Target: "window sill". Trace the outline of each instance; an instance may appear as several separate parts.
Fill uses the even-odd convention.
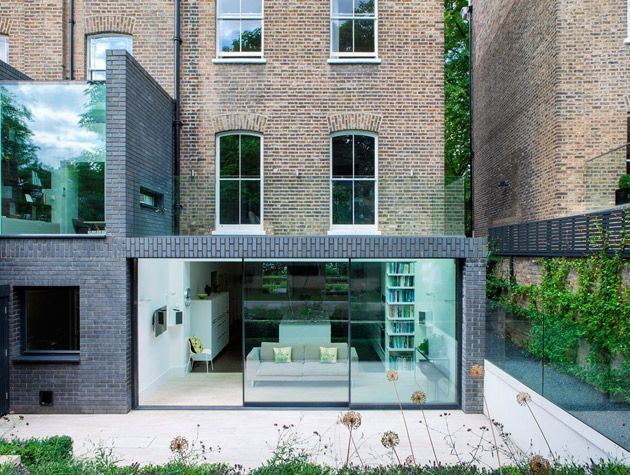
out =
[[[216,58],[212,60],[212,63],[217,64],[264,64],[267,62],[265,58]]]
[[[327,60],[329,64],[381,64],[381,58],[331,58]]]
[[[80,364],[80,354],[66,354],[62,355],[46,354],[39,355],[22,355],[12,359],[13,364]]]
[[[328,233],[329,236],[344,236],[365,235],[380,236],[381,232],[374,226],[349,226],[345,227],[334,227],[329,230]]]
[[[212,235],[223,235],[228,236],[241,235],[245,236],[252,235],[264,235],[266,234],[262,226],[252,225],[251,227],[241,226],[223,226],[216,230],[212,231]]]

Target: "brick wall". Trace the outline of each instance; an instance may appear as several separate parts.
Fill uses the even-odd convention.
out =
[[[264,132],[265,226],[268,232],[279,235],[327,233],[329,226],[329,138],[331,129],[357,128],[379,132],[379,228],[387,235],[429,233],[431,226],[431,197],[443,179],[443,47],[442,2],[435,0],[380,0],[379,5],[379,47],[380,65],[328,65],[330,2],[305,2],[297,0],[266,0],[265,5],[265,46],[267,63],[262,65],[212,64],[216,54],[214,2],[183,2],[183,29],[182,176],[190,176],[193,170],[197,177],[193,183],[183,189],[183,232],[206,235],[215,226],[215,133],[220,131],[216,118],[226,115],[264,117]]]
[[[630,46],[623,43],[627,33],[626,6],[615,0],[541,0],[533,3],[523,0],[485,0],[474,2],[474,60],[475,226],[477,234],[484,235],[488,227],[574,214],[590,209],[585,189],[590,185],[598,188],[590,193],[612,195],[619,176],[624,170],[624,160],[615,160],[613,164],[601,161],[587,170],[586,161],[627,142],[627,134],[625,97],[629,92]]]
[[[121,50],[107,52],[107,188],[109,192],[107,198],[112,209],[107,218],[108,234],[122,236],[172,235],[173,229],[173,100],[128,52]],[[161,209],[151,209],[140,205],[140,189],[161,195]]]

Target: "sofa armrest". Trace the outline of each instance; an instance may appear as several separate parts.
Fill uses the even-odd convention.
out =
[[[245,367],[247,379],[252,382],[255,376],[261,363],[260,358],[260,351],[261,351],[260,347],[254,347],[246,357],[246,367]]]

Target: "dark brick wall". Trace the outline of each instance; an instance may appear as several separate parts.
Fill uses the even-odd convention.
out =
[[[108,234],[119,236],[137,236],[168,235],[172,233],[173,213],[173,100],[131,55],[122,50],[108,51],[107,64],[107,179],[109,193],[107,197],[111,218],[107,219]],[[163,198],[159,211],[140,206],[140,192],[141,188],[160,194]],[[117,185],[125,182],[123,187]]]
[[[475,379],[471,377],[470,370],[473,365],[483,365],[485,356],[486,289],[486,259],[470,259],[465,262],[463,272],[463,279],[462,344],[461,380],[462,388],[462,408],[464,412],[473,413],[483,413],[483,379]]]
[[[10,65],[0,60],[0,80],[30,80],[31,78],[21,72]]]

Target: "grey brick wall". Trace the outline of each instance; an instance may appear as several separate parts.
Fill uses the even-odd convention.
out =
[[[462,338],[462,364],[461,368],[462,396],[462,410],[469,413],[481,413],[483,409],[483,379],[473,379],[470,375],[470,368],[476,364],[483,365],[485,354],[485,329],[486,307],[486,259],[470,259],[465,262],[463,273],[463,298]]]
[[[8,64],[0,60],[0,80],[29,80],[32,79],[15,68]]]
[[[109,213],[107,217],[108,234],[118,236],[137,236],[168,235],[172,233],[173,215],[173,117],[174,101],[132,56],[123,50],[108,51],[107,60],[107,164],[106,179],[108,184],[107,207]],[[163,195],[159,211],[140,206],[140,188]]]

